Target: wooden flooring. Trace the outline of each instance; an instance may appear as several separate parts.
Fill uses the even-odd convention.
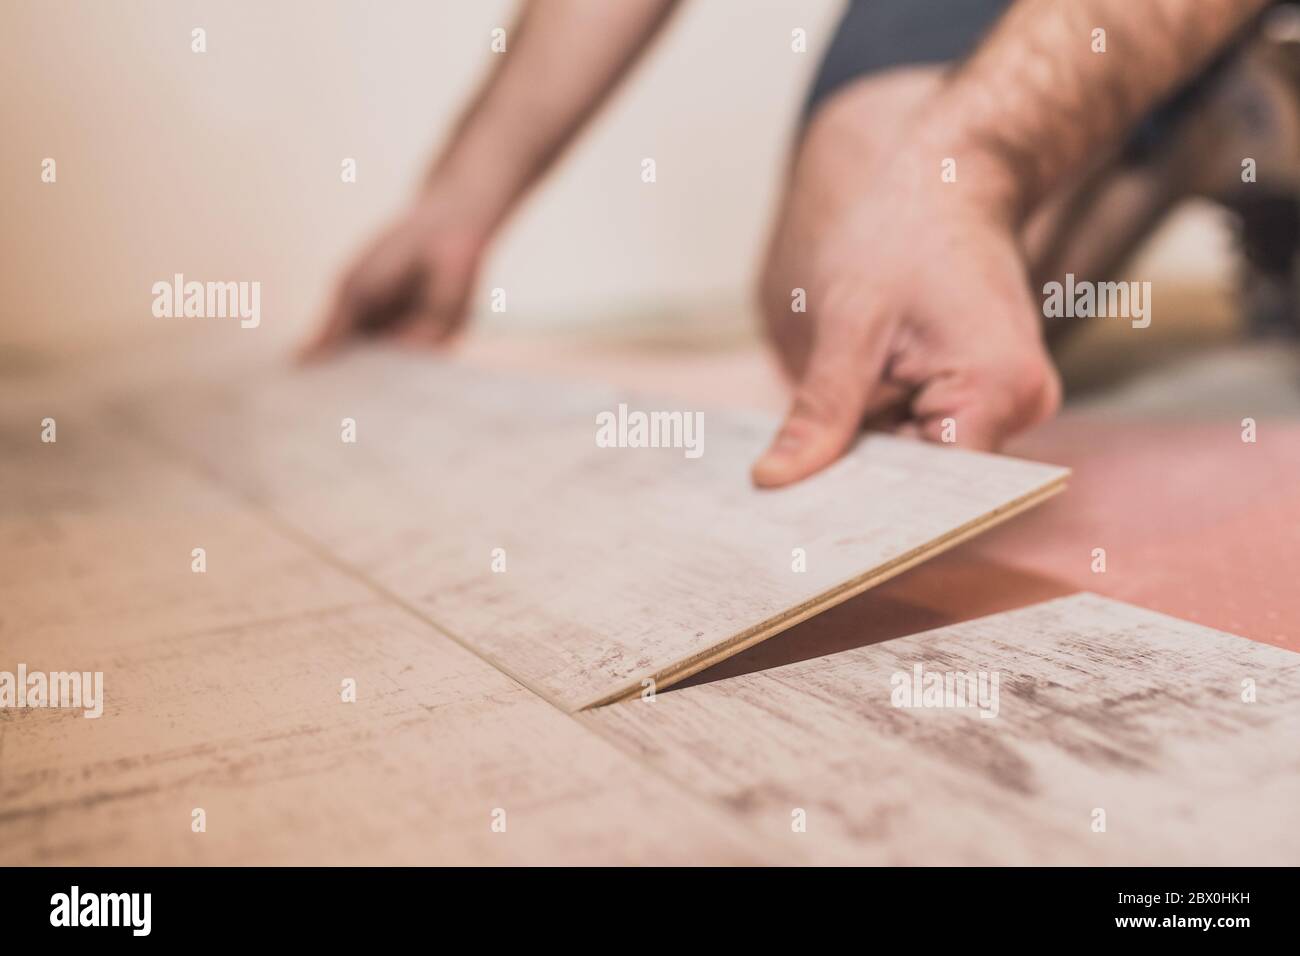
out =
[[[54,445],[32,444],[30,421],[7,419],[0,436],[8,464],[24,477],[0,520],[5,572],[0,581],[0,669],[103,671],[105,706],[98,720],[65,709],[0,710],[0,863],[12,864],[693,862],[753,863],[764,859],[730,815],[670,783],[376,591],[371,585],[307,549],[238,498],[141,442],[115,417],[64,416]],[[207,573],[191,572],[191,549],[206,548]],[[342,702],[344,680],[355,681],[356,703]],[[206,832],[191,829],[195,808],[206,814]]]
[[[1080,594],[862,648],[689,687],[591,712],[583,719],[637,745],[637,752],[686,786],[733,809],[772,845],[842,863],[1087,865],[1296,864],[1300,848],[1300,656],[1094,595]],[[996,707],[912,707],[894,691],[914,682],[917,667],[922,675],[958,673],[999,675]],[[791,827],[796,812],[804,813],[806,831]],[[1252,703],[1242,700],[1246,681],[1254,682]]]
[[[845,582],[872,583],[953,539],[953,531],[1057,487],[1061,471],[997,459],[979,462],[946,449],[924,449],[957,464],[917,485],[912,448],[885,440],[826,480],[840,493],[840,521],[818,504],[829,488],[789,505],[757,504],[724,465],[745,460],[766,434],[740,416],[707,416],[704,458],[694,462],[668,450],[605,452],[591,442],[595,404],[635,399],[614,390],[534,403],[545,428],[519,420],[519,394],[501,395],[482,373],[457,367],[421,374],[380,357],[294,375],[217,376],[142,395],[132,388],[84,389],[64,379],[1,389],[0,669],[103,670],[106,702],[99,720],[61,709],[0,710],[0,863],[377,863],[1296,862],[1296,655],[1093,597],[1077,597],[908,638],[932,618],[870,591],[700,674],[690,669],[765,632],[777,611],[847,597]],[[919,662],[927,669],[992,668],[1003,674],[999,715],[890,707],[888,676]],[[605,521],[543,550],[536,537],[587,515],[570,454],[596,473]],[[784,651],[830,630],[847,650],[770,670]],[[884,533],[909,501],[967,499],[917,516],[906,535]],[[745,534],[773,553],[726,557],[723,545],[752,507]],[[640,686],[643,676],[659,678],[655,697],[579,710]],[[690,605],[692,575],[705,575],[727,600]],[[853,641],[884,621],[899,639],[858,648]],[[643,617],[665,624],[708,618],[714,628],[636,629]],[[650,498],[648,509],[617,511],[620,488]],[[58,417],[58,442],[38,442],[43,416]],[[602,585],[595,610],[582,601],[584,575]],[[807,549],[807,575],[789,572],[791,547]],[[357,419],[358,443],[338,440],[342,417]],[[916,571],[884,586],[894,596],[915,587]],[[506,548],[507,573],[490,572],[491,548]],[[1257,681],[1258,702],[1240,703],[1240,680]],[[654,493],[656,483],[686,481],[684,496]],[[864,502],[859,490],[883,482],[891,493]],[[207,572],[191,572],[194,547],[206,549]],[[1107,832],[1091,832],[1095,808],[1107,810]],[[694,530],[713,507],[715,535]],[[806,833],[791,829],[795,809],[806,812]],[[196,808],[206,812],[206,832],[191,829]],[[344,682],[355,681],[356,703],[341,700]]]
[[[661,401],[602,388],[563,386],[375,353],[301,373],[222,385],[202,399],[140,408],[139,425],[250,497],[285,523],[559,706],[574,711],[672,683],[880,582],[1061,490],[1066,471],[1057,467],[875,436],[822,476],[781,492],[759,492],[749,483],[747,467],[771,438],[774,421],[733,411],[705,411],[704,454],[692,460],[679,449],[608,449],[595,446],[597,414],[626,404],[633,410],[670,410]],[[340,441],[340,421],[357,422],[357,442]],[[795,571],[799,549],[807,570]]]

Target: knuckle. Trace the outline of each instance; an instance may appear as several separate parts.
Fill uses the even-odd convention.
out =
[[[842,269],[837,269],[814,284],[818,329],[847,346],[858,344],[868,336],[881,317],[881,307],[885,297],[881,289],[864,283],[857,275]]]
[[[1059,375],[1054,368],[1049,367],[1047,378],[1041,398],[1038,414],[1039,420],[1045,420],[1054,416],[1060,410],[1063,400],[1063,386]]]
[[[1006,371],[1010,395],[1015,409],[1030,422],[1036,422],[1051,416],[1059,408],[1061,400],[1061,386],[1059,376],[1046,356],[1033,352],[1018,355],[1008,363]]]
[[[1016,399],[1018,404],[1027,404],[1036,401],[1046,387],[1048,375],[1045,362],[1038,356],[1031,353],[1017,353],[1007,358],[1003,373],[1011,394]]]

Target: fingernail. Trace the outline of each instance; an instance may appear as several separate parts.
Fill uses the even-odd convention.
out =
[[[760,457],[751,470],[751,475],[754,482],[761,487],[779,486],[787,482],[792,458],[803,443],[796,436],[783,434],[776,438],[770,448]]]

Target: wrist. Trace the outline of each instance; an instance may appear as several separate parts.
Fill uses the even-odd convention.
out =
[[[1038,191],[1039,172],[1031,155],[1024,155],[1004,136],[946,103],[932,101],[920,112],[908,148],[915,162],[927,164],[944,185],[952,187],[952,197],[983,215],[1013,227],[1019,225],[1031,210]],[[934,97],[944,97],[945,90]]]
[[[464,141],[453,143],[435,164],[422,184],[416,203],[418,207],[437,210],[439,220],[453,222],[457,229],[486,243],[488,238],[508,215],[531,180],[511,159],[509,149],[485,149]]]

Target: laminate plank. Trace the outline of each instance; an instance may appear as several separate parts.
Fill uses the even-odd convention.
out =
[[[0,707],[0,864],[754,863],[764,860],[739,823],[640,764],[412,614],[387,603],[373,588],[286,536],[241,498],[171,459],[86,398],[57,409],[57,442],[38,440],[48,400],[6,402],[0,421],[6,483],[0,514],[0,671],[102,673],[100,707]],[[192,571],[193,546],[207,547],[207,572]],[[345,680],[356,681],[356,702],[344,702]],[[192,830],[194,809],[205,812],[205,831]]]
[[[828,862],[908,864],[1100,864],[1149,865],[1290,864],[1300,857],[1300,655],[1089,594],[1081,594],[836,654],[675,690],[585,713],[581,719],[622,741],[688,787],[729,804],[770,845]],[[895,675],[913,676],[917,665],[926,673],[980,672],[1000,674],[996,717],[981,717],[979,708],[895,707]],[[792,813],[806,813],[806,832],[792,830]],[[1254,681],[1255,702],[1244,700],[1244,681]]]
[[[1025,605],[1052,595],[1087,590],[1290,650],[1300,650],[1300,592],[1292,584],[1300,574],[1300,427],[1268,402],[1220,384],[1209,405],[1185,414],[1125,416],[1090,408],[1073,409],[1011,441],[1006,453],[1071,468],[1070,492],[848,603],[865,602],[864,621],[843,619],[843,632],[831,634],[823,615],[721,664],[726,672],[814,656],[868,642],[854,631],[882,632],[870,618],[886,607],[894,636]],[[719,403],[782,412],[790,398],[767,353],[757,348],[711,349],[659,341],[654,348],[561,340],[549,329],[532,336],[472,336],[461,355],[516,373],[538,368],[580,379],[598,376],[647,389],[673,392],[681,401]],[[1242,442],[1242,418],[1256,419],[1256,442]],[[1108,567],[1099,573],[1093,552],[1103,547]]]
[[[5,464],[5,490],[0,502],[0,658],[54,652],[92,646],[99,651],[181,632],[200,632],[374,600],[370,589],[320,561],[303,561],[302,550],[271,530],[237,495],[217,487],[187,467],[178,466],[91,402],[85,411],[70,407],[57,413],[54,443],[40,441],[44,402],[9,403],[0,417],[0,452]]]
[[[822,475],[783,491],[758,491],[749,484],[748,465],[771,437],[774,420],[737,411],[705,412],[704,454],[690,459],[681,448],[600,448],[595,441],[597,414],[617,409],[698,411],[609,388],[534,382],[387,352],[371,352],[293,375],[274,373],[226,383],[184,400],[135,406],[130,414],[168,443],[197,459],[363,575],[419,609],[467,645],[563,708],[574,711],[640,692],[647,680],[662,688],[858,593],[1061,490],[1064,469],[874,435]],[[342,441],[342,420],[356,422],[356,443]],[[506,571],[493,572],[493,556],[503,554]],[[796,571],[796,548],[806,556],[806,570]]]
[[[764,861],[739,823],[636,762],[506,676],[399,609],[375,604],[196,634],[155,638],[109,654],[86,648],[77,665],[104,671],[104,714],[96,720],[65,710],[0,711],[0,864],[136,865],[433,864],[746,864]],[[356,703],[343,702],[343,680],[356,681]],[[205,832],[193,832],[194,810],[204,811]]]

